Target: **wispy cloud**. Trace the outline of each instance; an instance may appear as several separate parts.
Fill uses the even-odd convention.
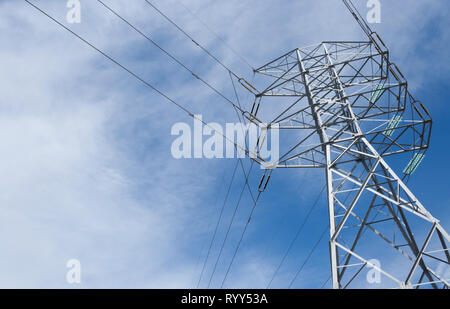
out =
[[[0,240],[4,249],[0,255],[0,287],[72,287],[65,282],[67,259],[78,258],[82,266],[82,287],[193,287],[197,279],[199,250],[210,237],[210,220],[216,220],[215,195],[225,189],[219,185],[224,168],[227,177],[233,162],[200,160],[178,161],[170,156],[170,127],[177,121],[190,121],[186,116],[131,77],[74,38],[22,1],[3,1],[0,5],[0,32],[5,42],[0,50],[2,73],[1,85],[0,124],[2,187],[1,201]],[[324,40],[361,38],[360,32],[340,1],[244,1],[183,1],[256,67],[291,49]],[[224,101],[199,83],[94,1],[82,1],[82,23],[70,27],[196,112],[204,114],[205,121],[235,120],[234,112]],[[142,1],[105,1],[142,28],[207,80],[232,97],[233,93],[227,73],[209,59]],[[383,22],[378,29],[392,46],[394,58],[406,50],[418,69],[407,67],[408,74],[416,77],[427,64],[437,68],[440,61],[436,59],[423,59],[413,51],[421,37],[408,35],[413,19],[416,26],[426,25],[446,4],[429,1],[422,5],[413,0],[406,8],[398,0],[391,10],[384,9]],[[236,56],[173,1],[154,2],[239,74],[251,79],[253,74]],[[260,248],[248,242],[241,252],[243,257],[232,273],[228,287],[263,287],[272,273],[269,265],[276,263],[278,255],[261,258]],[[35,1],[63,22],[67,11],[64,1]],[[430,47],[448,44],[448,36],[443,31],[441,39],[429,41]],[[254,219],[252,237],[263,227],[263,220]],[[297,197],[287,201],[295,205]],[[435,54],[446,59],[444,52]]]

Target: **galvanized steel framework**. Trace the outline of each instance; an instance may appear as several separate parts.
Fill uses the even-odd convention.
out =
[[[357,14],[351,2],[344,1],[368,36],[369,41],[341,42],[325,42],[305,48],[293,50],[254,71],[267,80],[267,87],[260,92],[250,88],[255,95],[255,103],[246,117],[254,123],[278,123],[280,132],[288,132],[292,135],[281,142],[286,148],[273,168],[324,168],[326,172],[330,232],[329,247],[333,288],[362,287],[367,285],[365,269],[374,269],[380,272],[386,286],[405,288],[431,287],[436,288],[449,288],[450,278],[444,278],[443,270],[450,265],[449,236],[437,219],[433,217],[403,182],[416,169],[429,145],[431,126],[431,118],[424,106],[409,93],[406,80],[395,64],[389,61],[389,53],[382,40]],[[402,179],[386,162],[387,157],[399,158],[408,153],[409,162],[403,171],[405,175]]]

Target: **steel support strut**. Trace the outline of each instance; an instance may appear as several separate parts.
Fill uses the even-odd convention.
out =
[[[338,52],[333,53],[329,51],[330,42],[324,42],[311,51],[303,52],[299,49],[275,60],[285,60],[286,65],[276,66],[273,62],[256,70],[278,78],[257,97],[272,96],[290,96],[299,98],[288,108],[291,109],[303,99],[307,100],[307,107],[302,107],[297,113],[286,110],[280,114],[299,118],[300,111],[303,126],[297,129],[313,129],[319,139],[319,148],[323,157],[321,164],[316,166],[325,168],[330,233],[329,246],[332,284],[333,288],[345,288],[362,276],[362,270],[369,267],[375,269],[395,283],[399,287],[414,287],[424,284],[437,288],[439,283],[448,288],[448,282],[431,269],[430,262],[423,259],[431,255],[426,252],[432,238],[436,236],[439,241],[444,260],[449,258],[448,248],[449,236],[439,223],[422,205],[390,167],[369,139],[369,135],[359,126],[363,118],[352,109],[357,104],[351,101],[346,93],[346,88],[372,83],[378,79],[373,76],[357,83],[356,82],[368,61],[364,60],[361,68],[355,68],[355,74],[350,80],[344,73],[346,67],[355,67],[354,60],[365,58],[357,55],[366,43],[362,42],[340,43],[334,43],[347,52],[358,49],[354,56],[342,61],[335,61]],[[371,263],[370,255],[362,250],[358,251],[366,230],[370,231],[411,263],[403,275],[384,269],[387,262],[380,257],[381,267]],[[418,241],[414,235],[405,212],[433,226],[424,241]],[[381,228],[376,227],[384,222],[393,222],[393,229],[398,233],[393,239]],[[369,109],[375,105],[373,92],[369,107],[362,115],[370,120]],[[422,273],[416,284],[412,283],[417,269],[421,269]],[[380,71],[389,73],[389,68],[382,67]],[[354,235],[347,232],[353,228],[357,229]],[[314,133],[312,132],[296,146],[302,143]],[[382,212],[387,218],[377,219]],[[281,67],[278,77],[273,73]],[[301,165],[285,165],[281,167],[296,167]],[[346,199],[341,198],[342,193],[348,193]],[[290,84],[298,84],[290,89],[286,86]],[[288,95],[279,93],[288,91],[292,92]],[[296,157],[291,154],[293,147],[289,153],[291,159]],[[373,55],[367,55],[368,59],[373,59]],[[297,152],[299,156],[307,152]],[[427,283],[422,282],[424,278],[428,279]],[[358,223],[353,227],[351,221]],[[352,264],[357,259],[360,263]],[[357,265],[358,269],[350,270]],[[434,257],[437,261],[443,259]],[[309,115],[310,121],[305,120]]]

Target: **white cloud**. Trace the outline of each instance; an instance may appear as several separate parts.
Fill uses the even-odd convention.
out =
[[[0,81],[1,105],[0,125],[2,186],[1,204],[0,241],[4,249],[0,255],[0,287],[71,287],[65,283],[66,261],[74,257],[81,261],[83,287],[191,287],[196,280],[199,243],[209,236],[208,221],[215,213],[210,201],[214,199],[223,162],[209,161],[176,161],[170,157],[170,126],[177,121],[191,121],[174,107],[143,86],[23,2],[5,1],[0,4],[0,32],[8,44],[1,46],[0,55],[3,77]],[[184,1],[256,67],[290,49],[323,40],[353,39],[360,34],[354,22],[339,1],[296,1],[280,5],[278,1],[235,1],[216,2]],[[94,1],[82,1],[82,24],[72,27],[122,61],[197,112],[202,111],[206,121],[236,119],[231,108],[162,55]],[[164,45],[213,84],[231,95],[228,75],[219,67],[212,64],[201,52],[142,2],[105,1],[151,33]],[[250,78],[252,74],[236,57],[172,1],[157,1],[158,5],[230,66]],[[245,254],[248,262],[236,266],[238,277],[229,279],[233,286],[263,286],[269,275],[260,269],[266,269],[268,261],[251,258],[258,254]],[[35,2],[59,18],[64,18],[66,10],[61,1]],[[411,4],[406,11],[400,8],[405,16],[416,18],[423,9],[422,5]],[[397,49],[416,44],[412,37],[396,44]],[[382,23],[380,32],[388,37],[397,35],[384,30]],[[423,22],[433,17],[427,14]],[[436,3],[432,13],[439,9]]]

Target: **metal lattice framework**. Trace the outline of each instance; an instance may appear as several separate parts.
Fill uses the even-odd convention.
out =
[[[266,87],[261,91],[253,91],[256,100],[246,118],[255,123],[279,124],[281,157],[273,168],[324,168],[326,172],[330,232],[329,245],[333,288],[361,287],[367,284],[365,268],[377,269],[390,282],[384,286],[417,288],[421,287],[448,288],[450,280],[443,277],[442,270],[450,265],[449,236],[436,218],[431,215],[404,183],[404,177],[412,174],[422,160],[429,145],[432,120],[425,107],[409,93],[406,80],[395,64],[389,62],[389,53],[380,37],[363,23],[370,40],[350,42],[325,42],[305,48],[293,50],[255,70],[265,81]],[[403,179],[385,161],[390,159],[406,159]]]
[[[275,162],[269,162],[256,155],[250,158],[268,168],[321,168],[325,170],[328,201],[330,236],[329,241],[332,284],[334,288],[361,287],[367,282],[362,270],[368,267],[375,269],[391,282],[393,287],[408,288],[430,287],[437,288],[449,288],[450,278],[445,278],[442,271],[450,265],[449,236],[436,218],[432,216],[402,181],[416,170],[429,146],[432,119],[424,106],[409,93],[406,80],[395,64],[389,61],[389,54],[382,40],[363,20],[350,0],[342,0],[368,37],[369,41],[345,42],[325,42],[305,48],[293,50],[254,71],[267,80],[265,89],[260,91],[234,73],[152,4],[148,3],[229,72],[230,78],[238,80],[244,88],[256,95],[251,110],[242,114],[253,123],[269,130],[278,130],[284,133],[280,143],[282,156]],[[39,11],[189,115],[194,114],[135,73],[67,27],[31,2],[25,1]],[[385,160],[401,157],[406,154],[412,155],[403,172],[405,177],[400,178]],[[115,12],[102,3],[107,8],[213,90],[219,92]],[[259,192],[253,206],[252,213],[262,192],[270,179],[270,172],[268,177],[264,174],[258,187]],[[260,137],[257,143],[265,143],[265,137]],[[239,247],[239,243],[228,269],[229,270]],[[250,220],[251,214],[242,234],[241,241]],[[252,154],[255,149],[247,149],[247,155]],[[237,111],[237,106],[227,99]]]

